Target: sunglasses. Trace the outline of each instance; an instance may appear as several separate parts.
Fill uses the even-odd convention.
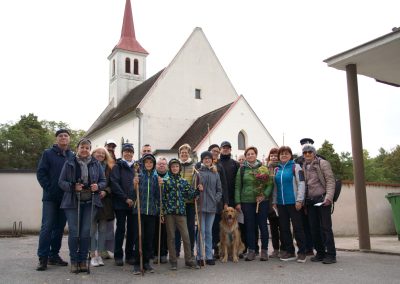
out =
[[[312,154],[314,152],[312,151],[305,151],[303,152],[304,156],[306,154]]]

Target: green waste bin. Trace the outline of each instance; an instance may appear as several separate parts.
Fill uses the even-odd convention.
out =
[[[400,239],[400,193],[390,193],[385,196],[388,200],[391,205],[393,218],[395,225],[396,230],[398,237],[399,241]]]

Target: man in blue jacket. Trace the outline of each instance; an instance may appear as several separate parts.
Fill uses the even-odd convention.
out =
[[[37,178],[39,183],[43,189],[43,194],[42,201],[43,205],[42,210],[42,221],[39,238],[39,242],[37,254],[39,258],[39,263],[36,270],[43,271],[47,269],[47,264],[51,265],[68,266],[67,262],[63,261],[59,255],[66,219],[64,212],[60,207],[64,192],[58,185],[59,177],[64,164],[68,159],[73,157],[73,152],[69,150],[70,136],[69,130],[64,129],[59,129],[56,133],[56,143],[50,148],[45,150],[38,165],[37,174]]]

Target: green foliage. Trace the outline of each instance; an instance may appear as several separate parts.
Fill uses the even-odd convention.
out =
[[[341,152],[340,156],[340,160],[342,167],[342,177],[341,175],[342,180],[353,180],[354,176],[353,175],[353,160],[351,156],[350,152]]]
[[[0,169],[36,169],[39,160],[44,149],[49,148],[55,141],[54,132],[60,128],[65,128],[69,129],[68,124],[63,122],[45,121],[38,121],[38,117],[31,113],[27,115],[22,115],[19,121],[14,124],[0,124]],[[83,130],[71,130],[71,145],[76,145],[78,140],[83,136],[84,132]]]

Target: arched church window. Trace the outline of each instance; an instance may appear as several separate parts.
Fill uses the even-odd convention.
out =
[[[130,58],[126,58],[125,61],[125,72],[127,73],[131,73],[131,66],[130,68],[131,64]]]
[[[246,141],[245,136],[243,132],[244,131],[240,131],[238,134],[238,149],[241,150],[245,150],[246,148]]]
[[[134,75],[138,75],[139,73],[139,63],[138,59],[134,59]]]

